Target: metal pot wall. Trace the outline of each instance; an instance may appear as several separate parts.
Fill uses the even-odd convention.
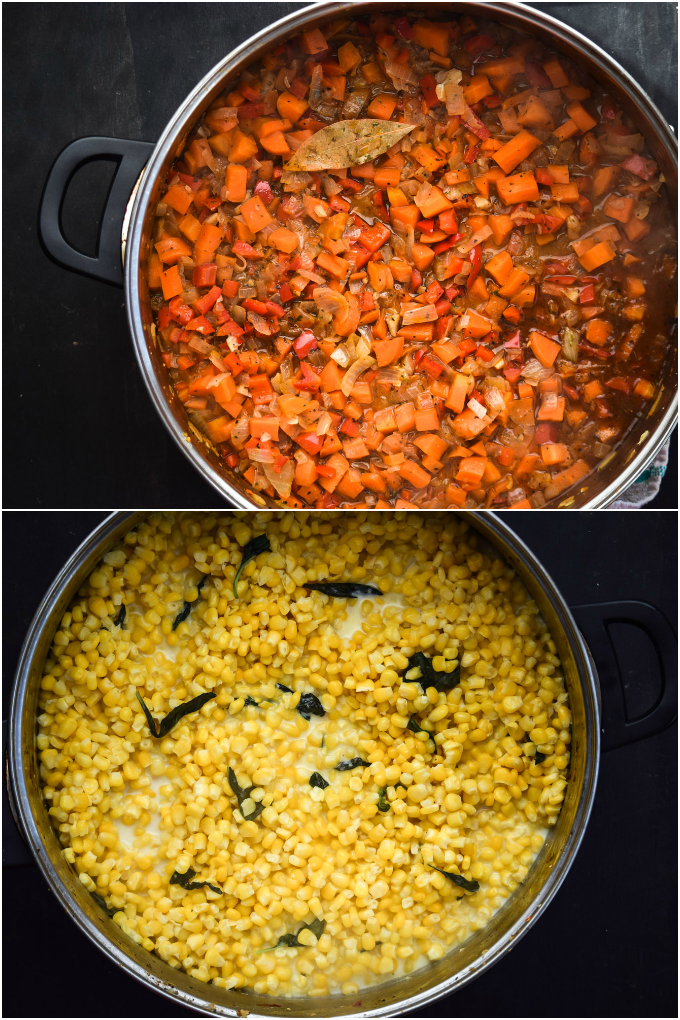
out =
[[[225,85],[275,45],[307,28],[320,25],[351,10],[353,15],[380,10],[437,13],[437,8],[426,0],[383,2],[379,0],[323,0],[277,21],[237,48],[210,71],[176,111],[157,144],[97,137],[78,139],[61,152],[52,169],[44,191],[40,217],[41,238],[52,256],[68,268],[125,286],[128,319],[141,372],[156,410],[181,450],[218,493],[239,509],[278,504],[261,496],[256,504],[248,493],[246,480],[227,472],[215,447],[189,420],[184,407],[172,389],[160,353],[151,336],[152,315],[144,270],[149,254],[154,210],[168,170],[196,122]],[[453,3],[446,5],[446,11],[496,21],[536,36],[567,55],[615,96],[642,131],[666,179],[672,205],[677,205],[677,142],[668,124],[643,90],[621,66],[590,40],[544,13],[517,3]],[[558,496],[547,508],[601,508],[610,505],[651,463],[671,432],[677,416],[677,337],[669,337],[669,353],[657,399],[645,416],[635,421],[614,451],[584,480],[577,493]],[[98,255],[95,259],[72,249],[61,232],[59,213],[70,178],[83,163],[98,157],[121,159],[102,219]],[[125,260],[124,277],[121,262],[121,242]]]
[[[677,700],[677,650],[672,627],[655,607],[643,602],[618,602],[569,608],[552,580],[530,551],[495,514],[470,513],[475,530],[515,569],[539,607],[551,631],[564,667],[573,715],[571,775],[561,813],[524,882],[493,917],[494,921],[445,958],[409,975],[362,991],[360,1002],[348,1003],[342,995],[311,999],[285,998],[286,1017],[386,1017],[419,1009],[467,984],[499,960],[541,915],[564,880],[583,837],[593,803],[601,748],[610,749],[659,732],[675,719]],[[64,859],[42,797],[35,740],[37,705],[43,664],[66,608],[99,559],[143,517],[143,513],[118,512],[106,519],[73,554],[48,591],[29,629],[18,664],[11,709],[8,760],[8,785],[14,816],[51,889],[77,925],[116,964],[151,989],[206,1016],[236,1016],[238,1010],[249,1009],[252,1020],[281,1015],[281,999],[216,988],[193,979],[130,941],[97,905]],[[628,621],[645,628],[657,650],[662,677],[662,693],[656,706],[642,719],[627,722],[615,653],[607,632],[607,624]]]

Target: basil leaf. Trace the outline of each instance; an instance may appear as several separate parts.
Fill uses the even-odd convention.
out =
[[[250,706],[259,707],[259,703],[253,699],[249,694],[245,699],[244,706]]]
[[[223,890],[219,887],[212,884],[206,881],[193,882],[196,873],[193,869],[189,868],[185,874],[179,874],[176,870],[169,880],[169,884],[176,884],[187,890],[193,890],[206,886],[218,894],[223,894]]]
[[[296,707],[296,709],[305,719],[309,720],[311,714],[319,716],[325,715],[325,711],[322,706],[317,696],[311,693],[302,694]],[[281,683],[277,683],[275,687],[286,693],[294,693],[291,689]]]
[[[433,734],[418,723],[414,716],[410,718],[406,728],[417,734],[420,738],[421,733],[427,733],[427,739],[431,740],[433,745],[433,753],[437,753],[437,749]]]
[[[264,804],[261,802],[257,803],[253,812],[247,815],[243,813],[242,806],[243,802],[250,797],[251,792],[255,789],[255,785],[243,790],[239,785],[236,776],[232,768],[228,768],[228,781],[231,788],[238,800],[241,812],[245,820],[252,820],[258,817],[264,809]]]
[[[198,603],[198,599],[194,602],[189,602],[185,601],[182,609],[178,614],[175,619],[172,626],[172,632],[176,630],[180,623],[187,619],[191,611]],[[205,583],[209,577],[209,574],[205,574],[196,586],[199,593],[200,593]]]
[[[216,694],[209,692],[203,693],[188,702],[180,704],[173,709],[158,723],[151,714],[139,691],[137,691],[136,696],[144,712],[152,736],[160,739],[168,734],[183,717],[200,710],[204,704],[215,698]]]
[[[238,599],[237,585],[242,571],[246,563],[264,551],[271,552],[271,547],[269,539],[265,533],[254,538],[245,545],[243,549],[242,558],[241,562],[234,578],[233,587],[234,597]]]
[[[409,658],[409,664],[404,673],[405,682],[418,682],[425,692],[429,687],[433,687],[440,692],[446,692],[456,687],[460,682],[460,665],[450,673],[435,670],[432,665],[432,658],[428,657],[422,651],[418,651]],[[408,673],[417,666],[420,670],[421,677],[413,681],[406,680]]]
[[[326,924],[325,920],[320,919],[316,919],[310,924],[305,924],[298,930],[297,934],[285,934],[280,936],[275,946],[265,950],[261,950],[258,952],[268,952],[281,946],[285,946],[291,948],[303,946],[304,944],[300,943],[298,938],[302,931],[306,929],[311,930],[318,940],[323,933]]]
[[[103,897],[96,893],[93,892],[89,893],[109,918],[113,918],[120,908],[108,907]]]
[[[126,613],[126,605],[122,604],[120,609],[114,620],[114,625],[122,627],[125,621]]]
[[[475,892],[479,890],[479,882],[475,880],[469,881],[460,875],[446,872],[432,865],[428,865],[449,879],[455,884],[468,892]]]
[[[319,591],[333,597],[354,599],[362,595],[373,595],[382,596],[383,594],[379,589],[373,586],[364,584],[349,582],[322,582],[320,583],[304,583],[301,587],[311,590]]]
[[[379,789],[379,799],[377,804],[378,810],[382,812],[386,812],[390,810],[390,805],[388,800],[386,799],[387,787],[384,787]]]
[[[324,789],[330,786],[329,782],[318,772],[314,772],[311,776],[309,781],[309,785],[317,788]]]
[[[543,753],[537,750],[534,759],[535,764],[540,764],[545,760],[547,756]]]
[[[335,770],[340,771],[348,771],[358,767],[369,767],[370,763],[367,762],[359,757],[354,757],[356,758],[341,762],[335,766]]]

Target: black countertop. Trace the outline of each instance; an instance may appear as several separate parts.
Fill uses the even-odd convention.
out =
[[[4,6],[4,171],[5,301],[5,507],[30,508],[107,505],[114,491],[119,505],[211,505],[217,497],[173,444],[152,407],[134,357],[120,289],[64,270],[43,253],[36,234],[38,205],[47,173],[58,152],[76,137],[98,135],[155,141],[175,110],[194,85],[225,53],[267,24],[304,5],[286,2],[249,4],[225,3],[17,3]],[[621,62],[644,87],[671,123],[676,126],[677,16],[674,3],[594,3],[532,4],[586,34]],[[64,208],[64,229],[73,243],[86,253],[94,254],[101,210],[113,168],[109,162],[90,163],[74,177]],[[674,439],[669,470],[652,507],[677,508],[677,447]]]
[[[660,734],[602,755],[598,787],[592,816],[574,864],[548,910],[505,958],[470,986],[414,1015],[431,1017],[468,1016],[668,1017],[676,1015],[676,881],[677,725]],[[60,909],[9,820],[5,819],[4,909],[13,942],[24,950],[12,955],[11,980],[6,975],[4,1015],[25,1016],[27,988],[35,1017],[65,1014],[126,1017],[199,1015],[161,1000],[113,967]],[[677,617],[677,523],[675,514],[582,512],[561,517],[556,529],[553,516],[518,511],[503,516],[545,566],[571,606],[627,598],[647,601],[659,607],[670,621]],[[82,539],[105,517],[104,512],[4,512],[4,717],[20,645],[27,627],[49,583]],[[659,672],[652,645],[637,628],[617,626],[614,636],[627,687],[626,697],[631,718],[642,714],[656,702]]]

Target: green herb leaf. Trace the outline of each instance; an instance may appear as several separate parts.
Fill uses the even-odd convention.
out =
[[[228,781],[231,788],[238,800],[241,812],[245,820],[252,820],[258,817],[264,809],[264,805],[262,802],[256,803],[255,809],[248,815],[244,814],[242,807],[243,802],[249,798],[255,786],[244,789],[239,786],[236,776],[232,768],[228,768]]]
[[[234,578],[233,587],[234,597],[238,598],[237,586],[242,570],[247,563],[261,553],[267,551],[271,551],[270,539],[264,534],[254,538],[244,546],[241,562]]]
[[[363,595],[369,595],[382,596],[383,594],[378,588],[370,585],[350,582],[322,582],[318,583],[306,583],[301,586],[304,588],[321,592],[333,597],[353,599]]]
[[[433,686],[437,691],[446,692],[456,687],[460,682],[460,665],[450,673],[435,670],[432,665],[432,658],[425,655],[422,651],[418,651],[409,658],[409,664],[404,674],[405,680],[410,671],[416,667],[420,669],[421,676],[414,681],[406,681],[419,683],[424,691]]]
[[[113,918],[116,913],[118,912],[119,908],[112,907],[108,907],[103,897],[96,893],[92,892],[90,894],[97,903],[105,912],[109,918]]]
[[[379,788],[379,799],[377,804],[378,810],[382,812],[386,812],[390,810],[390,806],[389,802],[386,798],[387,787]]]
[[[193,869],[189,868],[183,875],[175,871],[171,877],[168,883],[178,885],[187,890],[193,890],[206,886],[218,894],[222,894],[223,890],[219,887],[212,884],[206,881],[193,882],[196,873]]]
[[[173,709],[158,723],[151,714],[139,691],[137,691],[136,696],[144,712],[152,736],[159,739],[167,735],[182,718],[200,710],[204,704],[216,697],[216,693],[206,692],[185,703],[180,704]]]
[[[114,620],[114,625],[122,627],[125,621],[126,613],[126,605],[122,604],[118,614],[117,615]]]
[[[428,739],[432,741],[433,747],[433,752],[437,754],[437,748],[433,733],[425,729],[425,727],[419,724],[415,717],[410,717],[409,721],[406,728],[417,734],[421,740],[420,734],[425,733]]]
[[[432,865],[428,865],[449,879],[455,884],[468,892],[475,892],[479,890],[479,882],[475,880],[469,881],[460,875],[446,872]]]
[[[359,757],[354,757],[356,758],[341,762],[335,766],[335,770],[340,771],[348,771],[358,767],[369,767],[370,763],[367,762]]]
[[[285,934],[280,936],[275,946],[263,950],[259,950],[258,953],[272,951],[280,946],[285,946],[289,948],[299,947],[305,945],[299,942],[299,936],[303,930],[308,929],[319,939],[323,933],[326,922],[322,919],[315,919],[312,923],[303,925],[296,934]]]
[[[543,753],[537,750],[534,757],[535,764],[540,764],[544,762],[547,756]]]
[[[311,693],[302,694],[296,707],[296,709],[305,719],[309,720],[311,715],[324,716],[325,712],[317,696]],[[286,693],[294,693],[291,689],[281,683],[277,683],[276,687]]]
[[[198,599],[194,602],[189,602],[185,601],[182,609],[178,614],[175,619],[172,626],[172,632],[176,630],[180,623],[187,619],[192,610],[198,603]],[[210,574],[205,574],[197,584],[196,586],[199,593],[200,593]]]
[[[259,703],[253,699],[249,694],[245,699],[245,703],[244,701],[245,706],[250,706],[259,707]]]
[[[330,786],[329,782],[318,772],[314,772],[311,776],[309,781],[309,785],[317,788],[324,789]]]

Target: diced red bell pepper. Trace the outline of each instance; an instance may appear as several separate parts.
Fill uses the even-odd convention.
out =
[[[252,102],[243,104],[237,108],[238,120],[251,119],[264,115],[264,103],[260,102]]]
[[[391,235],[391,231],[385,225],[381,224],[374,224],[371,228],[364,225],[361,230],[360,237],[361,244],[372,253],[376,251],[384,245]]]
[[[463,44],[464,49],[475,61],[483,52],[494,52],[498,49],[498,45],[494,39],[486,34],[481,34],[467,39]]]
[[[198,191],[202,185],[202,181],[191,176],[183,173],[179,173],[180,180],[185,184],[189,186],[193,191]]]
[[[317,472],[320,477],[324,477],[331,478],[335,476],[335,470],[332,466],[325,464],[317,464],[316,467]]]
[[[454,317],[450,315],[446,315],[439,318],[435,323],[434,334],[436,339],[441,339],[447,332],[449,325]]]
[[[268,181],[261,180],[257,182],[254,188],[254,194],[259,195],[264,204],[268,206],[272,201],[274,197],[269,183]]]
[[[468,277],[466,286],[469,289],[472,285],[482,269],[481,246],[474,246],[468,254],[468,258],[471,263],[472,267],[471,271]]]
[[[406,17],[400,17],[392,22],[392,26],[403,39],[413,39],[414,35],[413,29],[410,23]]]
[[[235,468],[238,464],[240,459],[238,453],[231,453],[224,455],[224,460],[228,467]]]
[[[522,367],[519,365],[514,365],[510,364],[505,366],[503,370],[503,375],[510,383],[514,383],[518,381],[521,375]]]
[[[439,228],[443,231],[449,234],[455,234],[458,230],[458,226],[456,213],[454,209],[449,209],[439,214],[438,221]]]
[[[411,278],[410,282],[411,290],[414,291],[420,287],[422,283],[422,274],[416,268],[412,268],[411,273]]]
[[[580,288],[579,301],[582,304],[590,304],[595,303],[596,298],[593,284],[588,284]]]
[[[293,299],[293,294],[288,284],[283,282],[279,287],[279,296],[280,300],[285,303]]]
[[[300,359],[306,357],[309,353],[317,348],[317,341],[315,336],[311,330],[305,330],[295,339],[293,346],[296,353]]]
[[[419,85],[423,95],[426,104],[430,109],[442,103],[436,93],[436,82],[433,75],[429,74],[419,80]]]
[[[629,395],[632,389],[632,384],[631,380],[623,377],[615,377],[610,379],[605,382],[606,386],[612,389],[618,390]]]
[[[274,394],[269,378],[266,374],[251,375],[248,382],[251,398],[256,406],[270,403]]]
[[[264,304],[266,304],[267,314],[269,316],[273,316],[277,318],[281,318],[285,313],[285,309],[279,304],[273,301],[269,300]]]
[[[215,331],[215,328],[202,314],[191,320],[186,326],[187,331],[195,331],[205,335],[209,335]]]
[[[158,313],[158,325],[159,329],[163,329],[170,325],[172,318],[169,306],[166,305],[161,307]]]
[[[419,362],[419,368],[426,373],[428,377],[433,379],[438,377],[444,370],[444,366],[442,362],[429,355],[425,354]]]
[[[348,252],[343,253],[343,257],[353,266],[355,271],[362,269],[368,262],[371,257],[371,253],[361,244],[352,244]]]
[[[475,162],[478,157],[479,153],[479,147],[475,145],[467,147],[464,154],[463,161],[467,164],[471,164]]]
[[[216,278],[217,267],[216,263],[209,263],[196,266],[193,271],[192,278],[193,285],[197,287],[211,287],[215,284]]]
[[[455,342],[459,350],[459,356],[464,356],[475,351],[477,347],[477,343],[473,340],[469,338],[465,338]]]
[[[341,178],[338,182],[344,190],[354,193],[361,191],[363,187],[363,182],[355,180],[348,175],[347,177]]]
[[[201,317],[214,306],[218,299],[222,297],[222,289],[216,286],[212,286],[210,290],[204,295],[192,303],[192,307]]]
[[[305,361],[301,361],[300,364],[303,378],[300,380],[293,380],[293,385],[296,389],[306,391],[318,391],[320,387],[320,377]]]
[[[249,243],[239,240],[232,245],[232,250],[235,255],[240,255],[247,259],[259,259],[263,257],[261,253],[257,252]]]
[[[246,310],[251,311],[263,316],[267,315],[267,310],[266,303],[252,298],[249,298],[242,301],[242,305]]]
[[[494,94],[487,96],[482,99],[482,103],[489,109],[496,108],[502,104],[502,97],[499,95],[494,93]]]
[[[203,199],[203,204],[209,211],[214,212],[218,208],[222,201],[222,199],[218,196],[211,196]]]
[[[342,198],[337,195],[333,195],[329,200],[329,207],[335,212],[349,212],[351,205],[347,200]]]
[[[536,427],[535,438],[537,445],[541,445],[545,443],[553,443],[557,441],[558,437],[558,426],[553,423],[540,422]]]
[[[346,418],[342,423],[338,430],[338,432],[345,434],[352,437],[358,435],[360,431],[360,427],[357,422],[354,421],[350,418]]]
[[[601,106],[601,119],[609,121],[613,121],[616,119],[617,113],[616,109],[610,97],[605,97]]]
[[[439,254],[442,252],[447,250],[455,245],[459,241],[462,236],[461,234],[455,234],[450,237],[434,245],[433,250],[435,254]],[[463,260],[459,258],[460,266],[454,272],[459,272],[463,264]],[[453,268],[456,260],[452,260],[451,265]]]
[[[493,360],[495,356],[493,352],[483,345],[479,345],[476,350],[476,357],[486,362],[489,362]]]
[[[564,391],[571,399],[576,400],[580,400],[580,393],[576,387],[568,383],[564,383],[563,386]]]
[[[184,325],[193,318],[193,311],[188,305],[183,302],[181,296],[176,296],[169,301],[169,308],[170,314],[173,320]]]
[[[315,432],[304,432],[295,437],[295,442],[304,450],[311,455],[315,455],[319,453],[323,444],[323,437],[317,436]]]
[[[237,281],[231,280],[225,280],[222,287],[222,292],[224,296],[230,299],[235,297],[238,294],[240,285]]]
[[[451,302],[445,299],[441,299],[435,302],[435,309],[438,316],[445,316],[450,311],[451,307]]]
[[[457,285],[450,285],[445,288],[445,293],[448,299],[452,301],[459,296],[461,292],[461,288]]]
[[[440,284],[436,280],[426,289],[425,296],[428,304],[433,304],[437,302],[444,292]]]
[[[191,367],[196,364],[196,359],[189,355],[180,355],[177,360],[178,367],[182,370],[185,371]]]
[[[222,359],[233,375],[236,376],[245,370],[242,363],[235,352],[231,352],[226,355]]]
[[[430,233],[434,232],[434,219],[419,220],[415,225],[415,229],[417,229],[423,232]]]

